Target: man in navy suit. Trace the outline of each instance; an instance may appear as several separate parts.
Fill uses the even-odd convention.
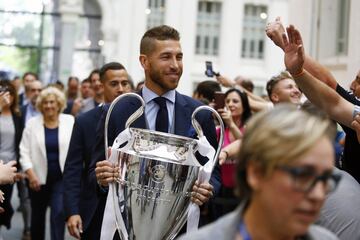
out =
[[[189,97],[179,93],[175,90],[182,74],[183,66],[182,62],[183,54],[181,49],[179,33],[174,28],[167,26],[160,26],[148,30],[142,38],[140,48],[140,55],[139,59],[145,73],[145,83],[140,94],[141,94],[145,102],[145,115],[143,115],[132,124],[132,127],[145,128],[145,129],[158,130],[158,121],[165,125],[165,129],[159,130],[194,138],[195,134],[191,124],[191,114],[201,103]],[[114,172],[118,172],[108,160],[100,161],[105,158],[104,147],[98,144],[98,148],[92,161],[90,169],[90,180],[97,189],[105,190],[109,183],[114,181]],[[115,137],[124,129],[125,123],[130,115],[138,109],[140,105],[139,101],[133,98],[126,98],[115,106],[111,115],[108,128],[108,140],[110,144],[114,142]],[[199,205],[201,205],[209,200],[213,193],[220,188],[220,180],[218,168],[215,168],[210,183],[196,184],[193,189],[194,193],[192,200]],[[202,111],[197,114],[196,118],[204,130],[205,135],[212,146],[216,149],[217,143],[214,122],[209,112]],[[163,103],[158,103],[159,96]],[[166,113],[162,115],[158,112]],[[161,120],[159,116],[163,116]]]
[[[65,165],[63,178],[64,180],[64,206],[66,215],[67,225],[70,234],[75,238],[79,238],[82,232],[82,239],[98,239],[93,233],[100,232],[96,229],[101,227],[101,222],[97,223],[98,219],[93,219],[98,201],[95,191],[89,191],[89,184],[87,180],[88,170],[91,158],[92,149],[95,143],[95,134],[97,125],[102,115],[103,110],[103,106],[99,106],[85,113],[80,115],[76,118],[73,130],[69,149]],[[100,79],[104,93],[104,97],[105,103],[110,103],[118,96],[124,93],[131,91],[130,82],[124,66],[119,63],[111,62],[103,66],[100,70]]]

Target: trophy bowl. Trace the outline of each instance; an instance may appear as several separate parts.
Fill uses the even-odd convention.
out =
[[[198,136],[199,140],[162,132],[147,130],[149,129],[129,128],[132,123],[143,114],[145,103],[139,95],[132,93],[128,93],[120,96],[114,100],[110,107],[105,120],[105,149],[108,149],[107,134],[107,128],[110,115],[114,106],[121,98],[131,96],[136,97],[143,105],[129,117],[125,125],[125,129],[118,136],[113,143],[110,160],[107,152],[106,159],[119,167],[120,176],[115,182],[110,184],[107,205],[112,206],[111,209],[106,207],[110,213],[105,215],[114,216],[116,228],[122,240],[127,240],[157,240],[174,239],[186,222],[189,209],[192,189],[195,182],[198,178],[200,170],[204,171],[195,156],[197,152],[208,158],[207,171],[211,172],[218,156],[222,145],[224,128],[219,114],[211,108],[206,106],[197,107],[192,115],[192,124]],[[194,117],[199,110],[209,110],[219,119],[221,131],[217,153],[204,137],[201,127]],[[108,229],[103,219],[102,233]]]
[[[193,139],[170,134],[141,129],[129,128],[132,135],[132,144],[130,148],[119,152],[118,163],[121,172],[126,174],[115,185],[117,202],[121,211],[121,216],[116,216],[116,218],[123,218],[129,238],[130,239],[172,239],[180,230],[186,221],[187,211],[190,201],[192,187],[197,178],[200,165],[196,166],[186,165],[183,164],[186,160],[189,154],[196,150],[197,142]]]

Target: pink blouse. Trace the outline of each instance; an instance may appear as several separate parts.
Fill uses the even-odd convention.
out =
[[[231,188],[235,187],[235,171],[236,165],[234,161],[228,161],[224,163],[224,164],[220,166],[221,172],[221,178],[222,184],[224,187]],[[230,138],[230,130],[229,128],[225,128],[224,137],[224,141],[222,147],[223,148],[230,144],[231,143]],[[217,138],[219,139],[220,135],[220,127],[216,129]],[[239,130],[243,133],[244,132],[244,128],[242,126]]]

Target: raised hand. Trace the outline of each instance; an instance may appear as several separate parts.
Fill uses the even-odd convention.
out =
[[[284,60],[286,68],[292,75],[296,75],[301,73],[303,71],[303,67],[305,59],[305,55],[301,36],[298,30],[292,25],[290,25],[290,26],[286,28],[287,32],[287,37],[285,33],[283,33],[284,53],[285,53]]]
[[[282,49],[284,50],[283,34],[285,33],[285,28],[284,28],[280,18],[281,17],[277,17],[274,22],[269,22],[266,26],[265,30],[266,34],[274,43],[276,45]]]
[[[7,91],[3,92],[0,92],[0,109],[5,106],[9,104],[10,102],[10,93]]]

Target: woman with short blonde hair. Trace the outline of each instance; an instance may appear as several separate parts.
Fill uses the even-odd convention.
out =
[[[248,123],[247,130],[252,133],[244,136],[239,155],[239,160],[237,170],[238,173],[244,171],[249,162],[256,164],[263,170],[265,175],[270,175],[278,165],[290,164],[295,160],[303,155],[311,149],[321,138],[325,137],[329,139],[333,139],[333,131],[329,131],[332,127],[329,121],[306,113],[302,111],[297,111],[297,107],[293,105],[282,104],[274,111],[266,112],[256,115],[255,120]],[[250,190],[247,184],[246,176],[239,174],[237,176],[238,185],[237,189],[242,198],[248,198],[252,196],[246,190]]]
[[[59,115],[65,109],[66,105],[66,101],[64,93],[55,87],[46,87],[48,88],[43,89],[37,99],[36,104],[36,108],[37,108],[39,112],[43,112],[42,105],[42,103],[44,100],[46,98],[50,95],[54,96],[58,105],[59,113],[58,111]]]
[[[253,239],[281,240],[310,239],[324,239],[331,240],[338,238],[323,227],[312,225],[318,216],[327,195],[335,189],[341,177],[333,173],[334,165],[334,153],[331,138],[328,133],[330,123],[326,120],[318,118],[303,111],[297,110],[294,105],[279,105],[267,112],[258,113],[249,121],[242,142],[237,169],[237,187],[240,198],[240,203],[237,209],[197,232],[187,235],[184,239],[240,239],[244,240]]]

